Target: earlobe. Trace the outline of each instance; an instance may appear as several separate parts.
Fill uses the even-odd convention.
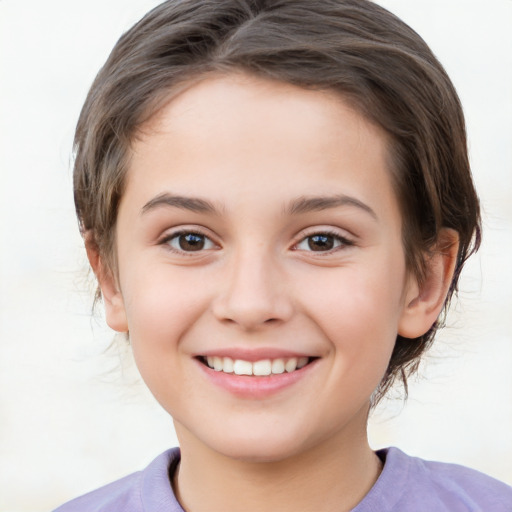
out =
[[[105,307],[106,320],[109,327],[118,332],[128,332],[127,318],[122,294],[110,269],[105,266],[99,253],[97,245],[94,241],[92,235],[86,233],[84,237],[87,256],[99,284]]]
[[[457,232],[448,228],[443,228],[439,234],[437,242],[435,246],[427,257],[426,274],[425,278],[421,284],[412,276],[408,284],[405,297],[404,306],[398,327],[398,334],[406,338],[417,338],[423,335],[430,329],[437,319],[444,305],[452,280],[456,264],[459,245],[459,238]]]

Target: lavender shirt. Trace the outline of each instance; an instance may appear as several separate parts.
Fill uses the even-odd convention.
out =
[[[384,462],[384,468],[379,478],[371,490],[351,512],[512,512],[512,488],[479,472],[457,465],[426,461],[408,456],[395,447],[377,452],[379,456]],[[133,474],[74,500],[58,508],[53,512],[183,512],[173,493],[169,477],[175,469],[180,457],[179,449],[175,448],[157,457],[144,471]]]

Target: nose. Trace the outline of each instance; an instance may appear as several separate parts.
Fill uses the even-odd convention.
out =
[[[235,324],[240,328],[246,331],[258,330],[272,324],[279,324],[288,321],[293,313],[293,305],[287,289],[287,280],[283,272],[270,255],[263,256],[255,251],[246,251],[245,254],[240,254],[231,261],[224,277],[220,292],[213,303],[213,313],[218,320],[224,323]]]

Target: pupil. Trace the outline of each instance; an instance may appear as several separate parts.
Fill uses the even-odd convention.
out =
[[[313,251],[328,251],[334,247],[334,241],[332,236],[328,235],[315,235],[308,238],[308,244],[309,248]]]
[[[197,251],[203,249],[205,244],[204,237],[200,235],[189,233],[191,234],[181,235],[179,241],[180,248],[187,251]]]

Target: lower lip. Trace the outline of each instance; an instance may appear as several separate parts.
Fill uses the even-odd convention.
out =
[[[196,361],[200,368],[208,379],[214,384],[238,397],[249,399],[260,399],[268,397],[278,393],[298,382],[310,373],[312,369],[317,365],[318,358],[300,369],[289,373],[276,374],[267,376],[254,376],[238,375],[214,370],[197,360]]]

